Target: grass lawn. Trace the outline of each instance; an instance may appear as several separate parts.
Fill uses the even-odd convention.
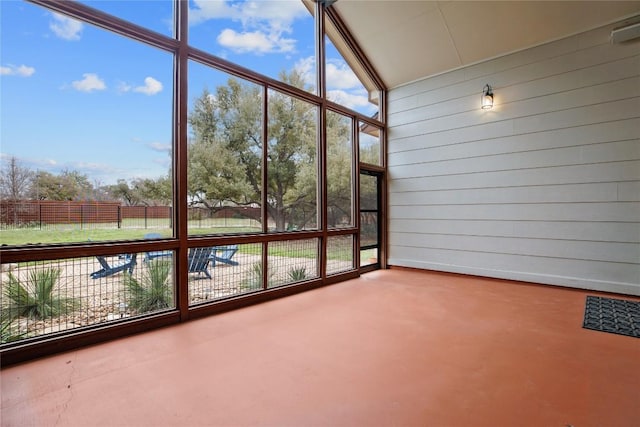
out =
[[[104,224],[82,229],[75,225],[59,225],[54,228],[41,229],[35,228],[25,228],[6,230],[0,230],[0,244],[4,245],[17,246],[36,244],[58,244],[71,243],[132,240],[143,239],[148,233],[157,233],[166,238],[171,237],[172,231],[169,227],[159,228],[117,228],[112,224]],[[314,259],[318,254],[318,247],[316,238],[299,241],[278,241],[269,243],[269,256],[275,256],[305,258]],[[203,228],[189,227],[189,235],[194,236],[199,235],[256,232],[261,232],[260,228],[248,226],[220,226]],[[261,244],[246,244],[239,247],[239,253],[259,255],[262,250]],[[349,256],[350,251],[348,247],[340,250],[334,247],[327,259],[339,260]]]
[[[35,244],[76,243],[91,241],[111,241],[143,239],[146,234],[153,233],[159,233],[162,237],[169,238],[173,231],[169,228],[117,228],[113,226],[106,226],[94,225],[94,227],[81,229],[77,226],[71,225],[54,227],[42,229],[34,228],[22,228],[6,230],[0,230],[0,244],[15,246]],[[195,235],[253,232],[260,232],[259,228],[252,227],[226,226],[199,228],[189,227],[189,235]]]
[[[136,239],[141,239],[150,230],[138,229],[86,229],[82,230],[78,229],[74,230],[46,230],[28,229],[5,230],[0,230],[0,243],[8,245],[43,244],[64,243],[72,243],[92,241],[110,241]]]

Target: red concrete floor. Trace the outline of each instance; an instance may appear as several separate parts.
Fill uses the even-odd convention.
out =
[[[640,426],[640,339],[582,329],[585,296],[591,292],[471,277],[396,269],[370,273],[354,280],[243,309],[2,369],[2,426],[241,426],[245,425],[306,426]]]

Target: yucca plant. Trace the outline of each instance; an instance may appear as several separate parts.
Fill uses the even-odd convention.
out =
[[[263,285],[263,269],[261,261],[253,264],[248,276],[248,277],[243,280],[241,285],[242,289],[247,290],[257,290],[262,289]],[[268,284],[272,284],[275,273],[273,270],[269,269],[268,273],[267,282]]]
[[[306,268],[307,267],[304,266],[300,267],[295,267],[289,270],[288,275],[292,282],[296,282],[304,280],[307,278],[307,273]]]
[[[171,270],[172,262],[165,260],[154,260],[149,263],[148,271],[144,272],[140,281],[130,274],[125,274],[123,282],[127,295],[127,304],[129,308],[138,313],[143,313],[160,310],[173,306],[173,290],[169,283],[169,275]]]
[[[79,308],[80,304],[77,299],[57,296],[53,292],[61,273],[60,269],[46,269],[42,270],[33,270],[29,272],[27,282],[23,283],[15,276],[11,273],[8,274],[8,282],[4,290],[4,294],[8,302],[7,312],[10,318],[21,316],[34,318],[39,320],[53,317],[69,313]]]
[[[16,341],[24,337],[27,334],[18,332],[16,327],[12,324],[14,319],[4,315],[0,319],[0,344],[4,344],[9,342]]]

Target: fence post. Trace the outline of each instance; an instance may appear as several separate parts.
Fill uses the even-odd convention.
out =
[[[148,210],[146,204],[144,207],[144,227],[145,229],[149,228],[147,227],[148,221],[147,222]]]
[[[42,204],[40,203],[38,203],[39,209],[39,214],[38,212],[39,220],[39,229],[42,230]]]
[[[81,204],[80,207],[80,227],[81,231],[83,229],[84,217],[84,205]]]
[[[121,219],[122,221],[121,214],[121,207],[119,204],[117,207],[117,228],[120,229],[121,227]]]

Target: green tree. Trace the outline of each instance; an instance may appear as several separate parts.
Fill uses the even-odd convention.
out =
[[[123,202],[129,206],[133,206],[137,205],[141,203],[141,198],[139,194],[134,187],[131,187],[128,182],[124,179],[118,179],[116,184],[108,186],[108,191],[110,195],[113,199],[119,200]]]
[[[189,161],[188,176],[189,201],[192,205],[199,204],[213,210],[220,209],[227,201],[240,205],[247,205],[260,202],[260,181],[251,185],[254,176],[254,171],[247,170],[243,159],[254,158],[256,153],[249,152],[250,148],[260,145],[261,129],[260,93],[257,88],[248,85],[242,86],[235,79],[230,79],[227,86],[219,86],[215,96],[205,89],[200,97],[194,102],[194,106],[189,118],[192,131],[192,139],[189,144],[188,157]],[[260,160],[254,166],[260,169]]]
[[[337,113],[328,112],[326,116],[327,132],[327,182],[328,226],[333,227],[343,223],[345,218],[352,222],[352,209],[353,187],[352,177],[353,159],[353,149],[350,119]]]
[[[172,203],[172,182],[169,175],[155,179],[147,178],[138,178],[128,182],[124,179],[118,179],[116,184],[107,186],[107,191],[111,199],[120,200],[129,206],[146,205],[164,205]]]
[[[30,192],[33,198],[39,200],[72,200],[74,194],[70,188],[60,178],[60,177],[49,172],[43,171],[38,171],[34,178]]]
[[[93,200],[94,190],[92,185],[87,175],[79,173],[78,171],[72,170],[63,170],[60,175],[61,178],[66,184],[75,193],[72,200]]]
[[[143,202],[148,205],[158,205],[156,204],[164,205],[171,204],[172,200],[172,182],[169,176],[161,177],[155,179],[145,178],[135,179],[132,184],[133,188],[137,191],[138,195]]]
[[[32,198],[40,200],[55,200],[59,201],[76,200],[89,200],[93,198],[94,192],[93,186],[90,182],[87,176],[75,171],[64,170],[61,174],[57,175],[44,171],[38,171],[33,180],[30,190],[30,194]]]
[[[380,132],[377,128],[367,124],[360,124],[360,146],[359,148],[360,162],[376,165],[380,165]]]
[[[189,196],[192,204],[201,204],[212,209],[219,208],[230,202],[237,205],[261,205],[263,164],[263,101],[261,87],[242,83],[231,77],[226,85],[218,86],[213,94],[205,89],[200,97],[195,100],[189,118],[192,133],[188,151],[189,161]],[[275,91],[270,91],[268,101],[267,184],[267,212],[275,222],[277,230],[284,230],[293,218],[303,223],[316,218],[317,180],[316,145],[317,123],[317,108],[309,103]],[[296,87],[304,88],[304,81],[300,73],[294,71],[290,74],[282,73],[281,80]]]
[[[267,174],[268,178],[267,195],[269,215],[275,220],[277,230],[283,230],[287,223],[304,227],[308,221],[315,223],[317,213],[317,108],[309,103],[275,91],[270,91],[268,103],[268,127]],[[300,73],[294,71],[289,75],[282,73],[279,79],[295,87],[304,88],[304,81]]]

